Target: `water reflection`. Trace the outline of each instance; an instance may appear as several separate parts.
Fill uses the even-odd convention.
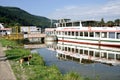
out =
[[[112,48],[112,49],[108,47],[97,46],[85,45],[76,45],[71,43],[63,42],[65,43],[57,42],[59,43],[55,45],[51,45],[47,46],[48,49],[55,50],[57,52],[56,57],[58,57],[58,59],[66,60],[70,60],[80,62],[78,63],[88,64],[96,62],[100,62],[104,64],[111,65],[109,66],[116,65],[120,65],[120,51],[119,51],[120,49],[116,48]]]

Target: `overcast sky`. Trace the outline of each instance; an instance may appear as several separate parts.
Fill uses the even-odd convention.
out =
[[[104,18],[104,20],[112,20],[117,19],[119,18],[120,20],[120,0],[0,0],[0,6],[5,6],[18,7],[30,13],[35,15],[47,17],[52,19],[69,18],[75,20],[73,19],[78,20],[87,20],[85,19],[94,20],[92,19],[97,20],[101,20],[101,18]]]

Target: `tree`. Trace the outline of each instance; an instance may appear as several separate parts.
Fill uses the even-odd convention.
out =
[[[101,27],[105,26],[104,18],[102,18],[100,22],[100,26],[103,26]]]
[[[107,26],[111,27],[114,26],[114,22],[112,21],[108,21],[107,24]]]
[[[114,21],[115,25],[116,26],[120,26],[120,19],[117,19]]]

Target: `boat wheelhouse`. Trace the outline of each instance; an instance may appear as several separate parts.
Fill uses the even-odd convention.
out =
[[[109,27],[103,26],[105,27],[99,27],[95,26],[99,24],[95,23],[97,22],[92,20],[86,21],[72,21],[69,19],[62,19],[58,20],[58,23],[55,23],[56,28],[53,29],[49,28],[44,31],[51,35],[55,35],[57,36],[59,41],[63,42],[67,42],[80,44],[84,44],[95,45],[104,46],[113,47],[120,48],[120,26]]]

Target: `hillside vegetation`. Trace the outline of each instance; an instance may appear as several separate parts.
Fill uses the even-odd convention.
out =
[[[50,19],[46,18],[47,17],[37,16],[33,15],[19,8],[13,7],[6,7],[0,6],[0,23],[5,23],[7,27],[8,26],[13,26],[17,24],[18,25],[30,26],[34,26],[43,27],[44,28],[45,27],[49,27],[50,25]]]

